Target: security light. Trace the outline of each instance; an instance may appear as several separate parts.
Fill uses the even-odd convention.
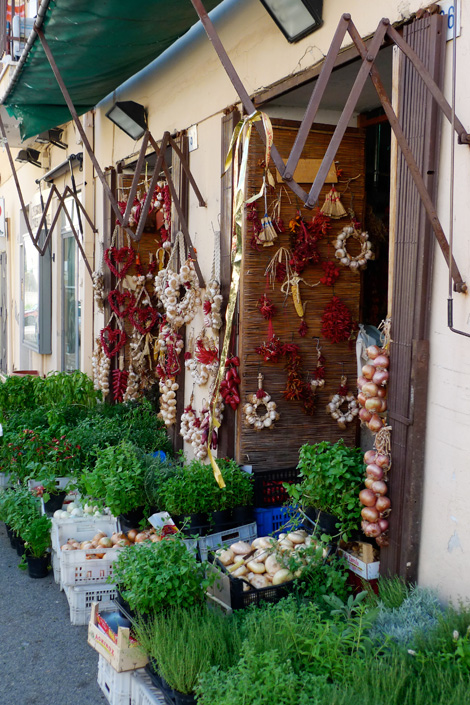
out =
[[[31,148],[28,148],[24,150],[20,150],[15,160],[21,163],[29,163],[41,168],[42,168],[42,164],[39,161],[40,152]]]
[[[289,42],[293,43],[301,39],[307,35],[320,28],[323,24],[322,13],[323,0],[259,0],[283,33]]]
[[[147,123],[145,107],[133,101],[125,101],[123,102],[116,102],[110,110],[105,115],[129,136],[135,140],[141,139],[147,129]]]
[[[40,144],[52,144],[62,149],[66,149],[68,145],[61,141],[63,130],[56,128],[40,133],[35,139],[35,141]]]

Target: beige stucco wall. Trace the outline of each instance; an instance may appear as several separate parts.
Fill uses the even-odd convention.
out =
[[[470,476],[468,471],[470,454],[470,339],[451,332],[447,327],[448,271],[440,250],[436,246],[431,311],[430,340],[430,373],[425,464],[423,529],[419,571],[420,583],[436,586],[442,597],[470,597],[470,514],[467,503],[470,492]],[[469,192],[470,186],[470,147],[456,144],[455,149],[454,246],[454,256],[465,282],[470,283],[470,239],[468,225],[470,214]],[[470,94],[466,77],[470,51],[470,6],[464,2],[462,9],[462,34],[457,40],[457,82],[456,113],[466,128],[470,130]],[[450,130],[446,120],[440,160],[439,216],[446,232],[449,234]],[[470,295],[454,294],[454,327],[470,335]],[[450,100],[451,95],[452,41],[447,46],[446,69],[446,96]]]

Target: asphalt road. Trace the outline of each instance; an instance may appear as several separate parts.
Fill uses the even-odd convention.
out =
[[[0,522],[0,705],[102,705],[108,702],[97,684],[98,655],[87,643],[87,627],[70,625],[68,603],[65,595],[54,582],[52,573],[45,579],[31,579],[26,572],[17,568],[20,560],[15,550],[11,548],[4,524]]]

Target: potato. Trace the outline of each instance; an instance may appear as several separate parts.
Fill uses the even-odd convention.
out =
[[[268,556],[265,562],[266,571],[274,576],[274,575],[277,571],[281,570],[283,566],[279,564],[277,560],[275,555],[272,555]]]
[[[233,573],[234,576],[236,577],[240,577],[245,576],[248,572],[248,570],[246,566],[244,565],[242,565],[236,569]]]
[[[291,541],[291,542],[295,544],[299,544],[304,543],[305,537],[299,532],[292,532],[288,534],[287,535],[287,539]]]
[[[218,556],[218,558],[222,564],[226,566],[231,564],[234,560],[234,553],[229,549],[227,550],[223,550]]]
[[[261,574],[265,572],[266,570],[265,565],[262,563],[254,560],[247,562],[247,568],[253,573],[257,574]]]
[[[233,553],[239,555],[243,555],[249,553],[251,550],[251,546],[247,543],[242,541],[238,541],[237,543],[231,544],[230,549]]]
[[[289,572],[289,570],[283,568],[275,573],[273,580],[273,585],[278,585],[284,583],[293,579],[293,575]]]
[[[251,581],[252,586],[258,589],[264,588],[270,586],[270,583],[264,575],[256,575]]]

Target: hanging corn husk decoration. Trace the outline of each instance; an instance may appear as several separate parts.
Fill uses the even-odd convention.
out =
[[[330,217],[334,219],[339,219],[347,215],[347,212],[343,206],[341,202],[340,197],[334,185],[331,188],[331,189],[327,195],[324,203],[321,209],[321,213]]]

